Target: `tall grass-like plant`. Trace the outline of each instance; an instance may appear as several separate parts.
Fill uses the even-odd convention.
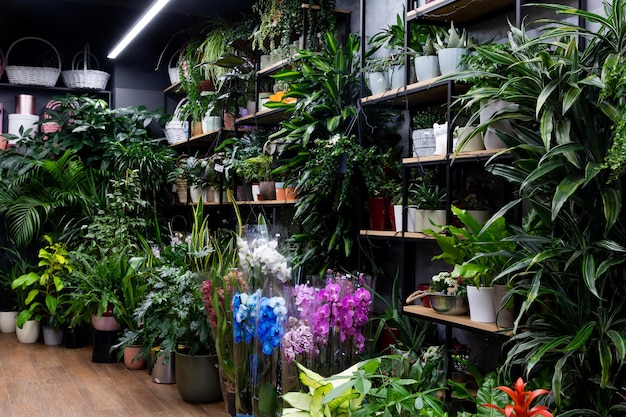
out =
[[[510,372],[520,367],[527,379],[537,375],[551,375],[553,402],[563,415],[608,416],[623,412],[619,392],[626,383],[626,330],[623,271],[626,251],[625,216],[622,203],[622,174],[615,175],[605,164],[614,138],[612,127],[616,114],[617,102],[602,93],[606,86],[602,77],[602,68],[610,55],[621,53],[626,40],[625,0],[605,2],[606,16],[557,5],[546,6],[568,16],[578,16],[598,25],[595,35],[572,23],[558,23],[535,38],[529,37],[524,29],[511,26],[506,50],[483,52],[488,59],[507,68],[507,76],[486,72],[481,75],[502,81],[500,86],[479,86],[472,89],[460,99],[467,107],[491,99],[500,99],[512,103],[480,128],[484,129],[498,120],[508,120],[514,128],[514,134],[498,132],[515,161],[510,165],[491,161],[488,169],[516,186],[520,197],[503,208],[500,214],[523,202],[526,210],[523,221],[506,240],[517,244],[512,264],[499,275],[513,277],[514,290],[523,300],[503,370]],[[588,45],[584,51],[580,51],[577,34],[587,35]],[[472,77],[478,74],[460,73],[455,78]]]

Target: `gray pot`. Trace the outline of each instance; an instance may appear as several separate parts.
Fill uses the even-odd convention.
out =
[[[165,358],[165,354],[156,349],[151,350],[152,356],[150,360],[151,366],[151,377],[153,382],[161,384],[172,384],[176,383],[175,368],[175,357],[172,353],[166,363]]]
[[[189,355],[175,352],[176,362],[175,372],[177,389],[182,399],[187,402],[194,403],[213,403],[223,400],[218,367],[217,355]]]

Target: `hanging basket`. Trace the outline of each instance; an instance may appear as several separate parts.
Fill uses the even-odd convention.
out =
[[[179,69],[177,65],[178,59],[175,61],[173,66],[173,60],[174,58],[179,56],[179,55],[181,51],[180,49],[176,51],[175,51],[173,55],[171,56],[169,61],[168,64],[168,73],[171,84],[176,84],[180,82],[180,74]]]
[[[78,89],[105,90],[110,74],[101,70],[97,59],[90,51],[88,43],[86,43],[84,51],[74,55],[72,62],[72,70],[68,70],[62,71],[62,76],[64,83],[68,88]],[[95,64],[95,69],[89,68],[92,60]],[[82,60],[82,69],[78,69],[80,64]]]
[[[184,141],[188,139],[188,122],[182,119],[181,114],[181,109],[187,100],[188,99],[184,98],[179,101],[176,107],[172,119],[166,123],[164,130],[166,138],[169,144],[175,144]]]
[[[41,38],[35,37],[24,37],[17,40],[11,45],[7,51],[5,59],[6,69],[7,76],[10,84],[31,85],[50,87],[55,86],[61,71],[61,58],[56,48],[49,42]],[[58,63],[57,68],[49,67],[38,67],[26,66],[8,65],[10,54],[14,46],[18,43],[27,40],[35,40],[43,42],[52,48],[56,55]]]

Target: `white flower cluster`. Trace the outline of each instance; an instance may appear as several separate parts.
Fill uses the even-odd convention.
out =
[[[261,273],[274,276],[282,282],[286,282],[291,279],[291,269],[288,265],[286,257],[277,250],[278,241],[261,238],[256,238],[249,243],[245,239],[237,238],[238,249],[238,253],[242,267],[253,270],[260,269]]]

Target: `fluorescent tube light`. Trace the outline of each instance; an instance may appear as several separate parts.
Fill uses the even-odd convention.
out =
[[[115,59],[148,24],[163,8],[170,0],[156,0],[144,14],[127,33],[117,45],[108,54],[107,58],[111,59]]]

